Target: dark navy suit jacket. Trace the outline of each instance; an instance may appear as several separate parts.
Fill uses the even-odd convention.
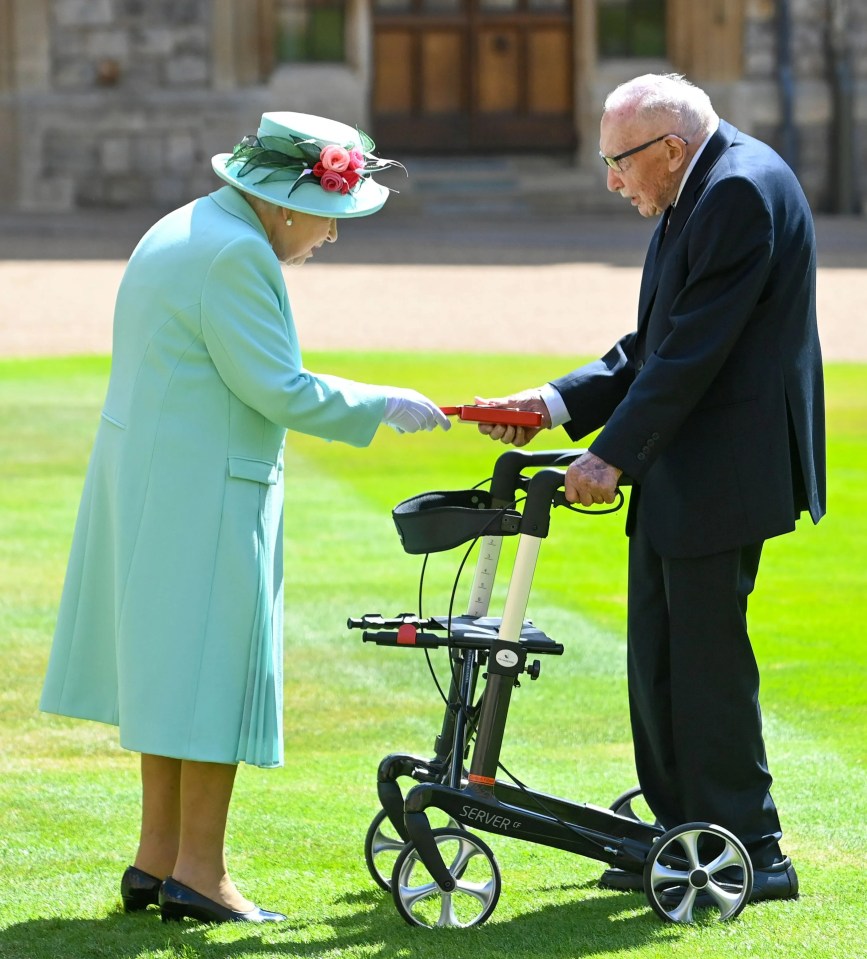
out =
[[[792,171],[772,149],[722,121],[689,176],[676,207],[660,221],[647,253],[640,294],[637,331],[623,337],[605,357],[553,382],[572,417],[565,430],[576,441],[602,426],[590,450],[635,480],[626,532],[639,514],[656,552],[673,558],[706,555],[753,543],[792,530],[800,511],[807,509],[816,523],[825,511],[825,457],[823,380],[815,301],[815,233],[807,201]]]

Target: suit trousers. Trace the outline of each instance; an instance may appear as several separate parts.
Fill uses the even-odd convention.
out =
[[[639,515],[629,540],[628,673],[630,711],[638,780],[650,808],[666,829],[697,820],[729,828],[745,845],[757,869],[781,859],[779,818],[769,792],[772,780],[767,765],[758,697],[759,673],[747,630],[747,600],[754,587],[763,543],[697,558],[667,558],[657,554],[643,531]]]

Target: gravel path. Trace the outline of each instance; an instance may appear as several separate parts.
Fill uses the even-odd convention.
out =
[[[319,252],[317,261],[285,273],[301,341],[305,351],[340,349],[525,352],[599,355],[634,324],[643,252],[652,225],[635,217],[550,219],[517,216],[486,221],[470,218],[382,217],[345,224],[340,242]],[[110,352],[113,303],[125,262],[137,238],[156,214],[140,212],[81,216],[61,222],[20,217],[0,221],[0,356],[54,355]],[[867,218],[819,219],[820,260],[817,303],[825,359],[867,361]]]

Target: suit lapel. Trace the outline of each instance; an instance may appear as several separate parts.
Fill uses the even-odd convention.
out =
[[[650,243],[642,276],[639,300],[638,330],[641,336],[651,310],[667,254],[679,236],[693,211],[704,187],[708,175],[718,160],[731,145],[738,131],[722,119],[718,130],[714,133],[689,176],[676,207],[671,208],[662,216]]]
[[[730,147],[738,132],[735,127],[721,119],[718,130],[714,133],[701,155],[695,167],[691,172],[677,205],[672,212],[667,239],[672,242],[677,238],[691,215],[705,186],[708,175],[725,151]]]
[[[651,239],[646,256],[642,277],[639,298],[639,327],[649,311],[658,282],[659,274],[660,256],[665,236],[665,229],[668,217],[668,210],[662,216]]]

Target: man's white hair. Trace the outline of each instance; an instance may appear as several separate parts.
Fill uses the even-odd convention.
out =
[[[603,112],[632,112],[638,118],[649,121],[660,120],[662,126],[670,125],[670,132],[688,139],[706,136],[714,127],[718,118],[706,93],[679,74],[647,74],[633,79],[618,86],[606,98]]]

